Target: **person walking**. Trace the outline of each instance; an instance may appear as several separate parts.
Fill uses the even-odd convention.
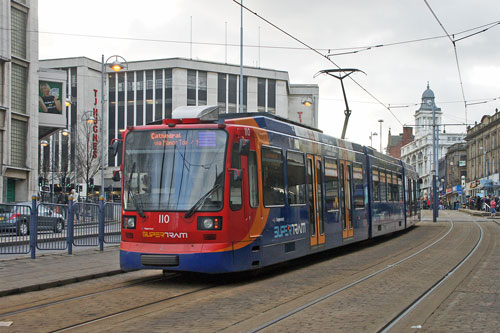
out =
[[[494,199],[494,198],[490,201],[491,215],[491,216],[495,216],[496,214],[496,203]]]

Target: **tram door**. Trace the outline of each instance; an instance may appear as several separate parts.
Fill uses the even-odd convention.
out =
[[[339,179],[340,183],[340,199],[342,216],[343,230],[343,239],[354,237],[353,222],[352,197],[352,166],[351,162],[340,160],[340,175]]]
[[[322,160],[320,156],[307,154],[307,167],[308,199],[310,231],[310,243],[312,247],[320,245],[325,243],[323,195],[323,190],[322,186],[323,180],[323,173]]]

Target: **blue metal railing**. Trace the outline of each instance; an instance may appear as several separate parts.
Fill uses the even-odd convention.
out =
[[[119,203],[105,203],[102,197],[98,204],[92,203],[74,203],[71,197],[67,205],[41,202],[37,202],[37,197],[33,197],[31,202],[11,204],[0,204],[0,254],[31,254],[31,258],[35,259],[37,250],[45,251],[56,250],[67,250],[71,255],[74,246],[98,246],[102,252],[105,244],[118,244],[121,238],[120,229],[120,219],[121,209]]]

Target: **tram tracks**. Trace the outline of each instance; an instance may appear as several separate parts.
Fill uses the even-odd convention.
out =
[[[58,322],[52,326],[48,326],[43,330],[58,332],[70,330],[76,331],[123,330],[146,330],[155,331],[155,327],[169,327],[168,330],[183,331],[193,330],[206,331],[236,331],[283,330],[283,323],[310,310],[315,305],[346,294],[354,294],[346,291],[358,288],[374,280],[380,280],[381,276],[401,266],[408,266],[408,262],[414,259],[418,260],[419,255],[441,243],[453,230],[454,224],[450,217],[450,226],[445,229],[445,225],[441,224],[438,229],[433,225],[428,226],[441,231],[432,239],[423,234],[419,241],[407,244],[406,251],[399,250],[397,246],[389,246],[388,242],[404,243],[418,235],[420,231],[415,230],[395,239],[368,245],[359,253],[349,251],[338,258],[331,264],[322,261],[312,264],[326,267],[343,266],[346,257],[364,257],[371,252],[380,252],[379,248],[393,248],[392,254],[381,261],[365,265],[362,270],[349,272],[346,267],[345,276],[333,279],[326,284],[312,286],[308,291],[277,301],[278,307],[257,301],[261,296],[256,291],[261,288],[271,288],[268,293],[274,294],[274,288],[294,276],[300,278],[311,267],[300,267],[287,273],[278,273],[270,277],[252,279],[252,284],[245,280],[241,283],[209,283],[205,281],[197,286],[194,279],[186,283],[155,281],[132,288],[118,288],[113,292],[107,292],[114,300],[106,300],[109,311],[100,312],[96,311]],[[53,304],[54,308],[65,306],[74,309],[82,308],[102,300],[106,293],[96,292],[95,295],[86,295],[82,298],[60,304]],[[196,312],[197,308],[200,316],[191,323],[181,322],[187,313]],[[336,289],[317,297],[316,301],[306,296],[325,291],[330,284]],[[127,297],[138,301],[121,307],[115,305]],[[243,299],[248,298],[248,305],[235,303]],[[262,320],[279,312],[282,313],[269,320]],[[143,325],[157,322],[156,326],[147,327]],[[41,310],[50,311],[51,306],[47,305]],[[216,310],[209,308],[212,304],[217,304]],[[146,297],[140,299],[140,293],[146,293]],[[210,322],[216,316],[220,322]],[[156,289],[158,293],[153,293],[150,289]],[[237,293],[240,297],[230,298]],[[352,280],[346,283],[350,275]],[[303,302],[306,297],[309,301]],[[223,304],[223,301],[232,305]],[[274,311],[273,308],[282,308]],[[259,317],[258,313],[265,314]],[[285,330],[290,329],[285,325]]]
[[[365,282],[370,279],[378,275],[388,271],[413,258],[439,243],[450,234],[454,227],[454,223],[448,213],[450,223],[450,227],[444,235],[424,248],[396,262],[360,278],[355,281],[315,299],[303,305],[293,309],[248,331],[253,332],[258,332],[270,328],[284,320],[293,316],[335,295],[337,295]],[[412,302],[409,306],[405,307],[398,315],[391,319],[378,331],[381,332],[388,332],[425,299],[444,283],[469,260],[479,247],[483,239],[483,228],[476,222],[474,222],[479,229],[480,235],[473,247],[462,260],[461,260],[441,278]],[[418,325],[413,328],[420,328]],[[234,331],[232,328],[228,331]]]

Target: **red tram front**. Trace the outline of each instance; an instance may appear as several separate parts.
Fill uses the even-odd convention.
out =
[[[212,121],[204,122],[204,118],[210,119],[210,108],[204,108],[177,109],[176,119],[165,120],[162,124],[130,128],[123,135],[122,192],[122,226],[120,263],[123,270],[148,269],[159,269],[213,273],[230,272],[250,269],[259,265],[259,254],[250,245],[261,233],[267,219],[264,209],[260,208],[258,191],[256,134],[252,128],[239,125],[218,124]]]

